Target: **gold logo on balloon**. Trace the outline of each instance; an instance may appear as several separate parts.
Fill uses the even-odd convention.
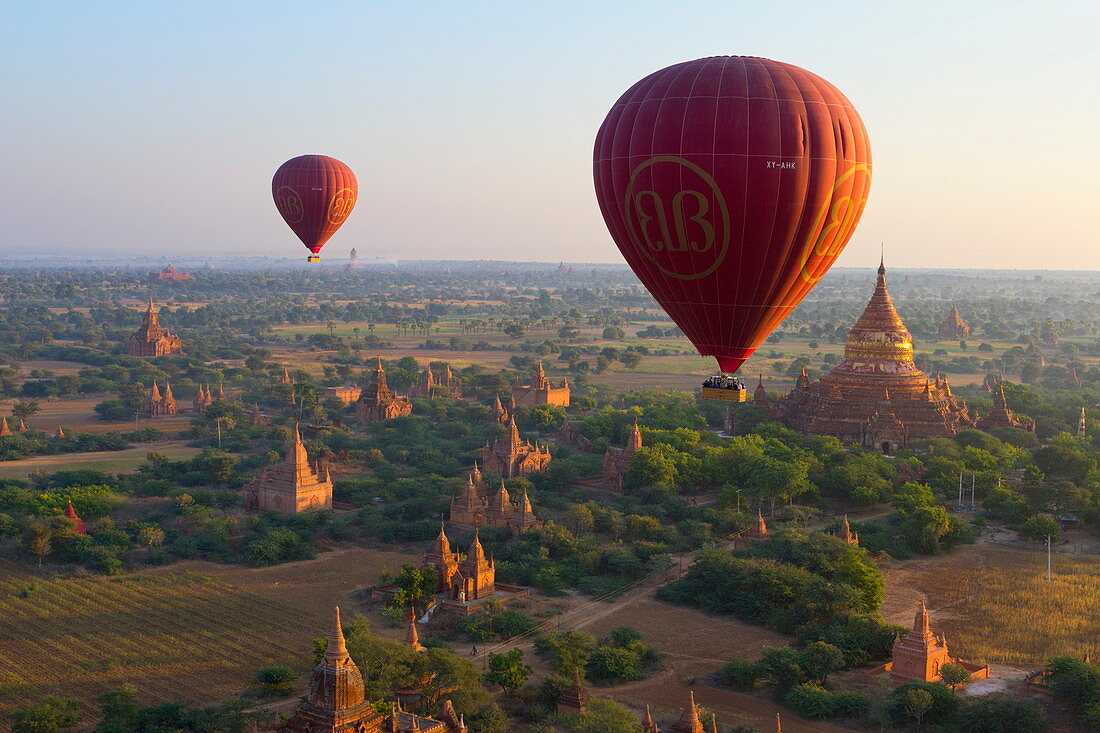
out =
[[[282,186],[276,191],[275,198],[276,206],[280,213],[288,223],[293,224],[300,222],[304,214],[304,208],[300,197],[296,190],[288,186]]]
[[[652,157],[636,167],[630,177],[624,199],[625,220],[632,240],[642,253],[667,276],[679,279],[692,280],[708,276],[723,262],[729,246],[730,224],[728,208],[717,183],[711,175],[697,165],[681,157],[663,155]],[[674,165],[680,169],[681,188],[668,200],[654,188],[637,188],[639,176],[655,165]],[[694,179],[707,189],[689,188],[685,183]]]
[[[328,213],[328,222],[335,224],[339,223],[350,214],[355,203],[355,192],[348,188],[341,188],[335,194],[330,203]]]
[[[802,251],[800,275],[807,283],[815,283],[823,277],[828,268],[845,246],[865,206],[871,173],[868,164],[862,163],[851,167],[835,181],[829,198],[820,206]],[[863,185],[857,192],[857,178],[861,172],[864,178]],[[849,193],[838,197],[837,193],[846,188]]]

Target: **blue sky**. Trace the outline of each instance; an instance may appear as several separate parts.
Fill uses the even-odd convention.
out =
[[[354,167],[362,190],[356,210],[324,252],[341,258],[352,245],[365,255],[425,258],[620,261],[593,200],[590,163],[594,134],[613,101],[635,80],[670,63],[716,54],[761,55],[806,67],[835,83],[859,108],[871,136],[876,176],[865,217],[838,265],[859,266],[876,262],[880,241],[894,266],[1100,269],[1100,244],[1094,223],[1100,204],[1100,4],[1080,2],[499,2],[9,2],[0,9],[0,145],[5,173],[0,179],[0,248],[65,254],[162,253],[305,255],[270,203],[269,177],[284,159],[307,152],[333,155]]]

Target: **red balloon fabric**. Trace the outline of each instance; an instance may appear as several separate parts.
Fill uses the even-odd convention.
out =
[[[651,74],[628,89],[610,110],[595,139],[594,184],[604,219],[621,253],[646,287],[702,354],[715,356],[722,372],[735,372],[825,274],[849,240],[866,204],[871,178],[871,155],[866,130],[857,112],[843,94],[823,78],[793,65],[754,57],[712,57],[677,64]]]
[[[324,155],[304,155],[289,160],[280,166],[272,180],[272,194],[277,208],[285,221],[313,254],[317,254],[328,240],[341,226],[354,208],[358,194],[357,180],[351,169],[341,161]]]

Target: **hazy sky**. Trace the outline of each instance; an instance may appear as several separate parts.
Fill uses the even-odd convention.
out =
[[[17,2],[0,2],[0,249],[71,254],[264,254],[303,257],[306,251],[280,220],[270,198],[270,176],[283,160],[304,153],[326,153],[347,162],[358,174],[362,196],[350,220],[326,247],[325,255],[343,257],[352,245],[362,254],[414,258],[621,261],[599,215],[592,188],[591,155],[595,132],[615,99],[638,78],[667,65],[705,55],[736,54],[764,56],[804,66],[833,82],[855,103],[870,133],[876,174],[866,214],[838,265],[865,266],[876,261],[881,240],[893,266],[992,267],[1100,269],[1100,134],[1100,2],[821,2],[524,2],[228,2]]]

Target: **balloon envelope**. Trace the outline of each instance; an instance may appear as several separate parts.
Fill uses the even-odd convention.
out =
[[[358,194],[357,180],[350,168],[339,160],[323,155],[304,155],[289,160],[280,166],[272,180],[272,194],[277,208],[285,221],[311,252],[316,254],[345,221],[354,207]]]
[[[606,223],[622,254],[643,283],[703,355],[715,355],[723,372],[734,372],[820,280],[847,243],[866,204],[871,175],[871,156],[866,130],[851,103],[831,83],[797,66],[755,57],[712,57],[677,64],[649,75],[627,90],[611,109],[597,135],[594,153],[595,190]]]

